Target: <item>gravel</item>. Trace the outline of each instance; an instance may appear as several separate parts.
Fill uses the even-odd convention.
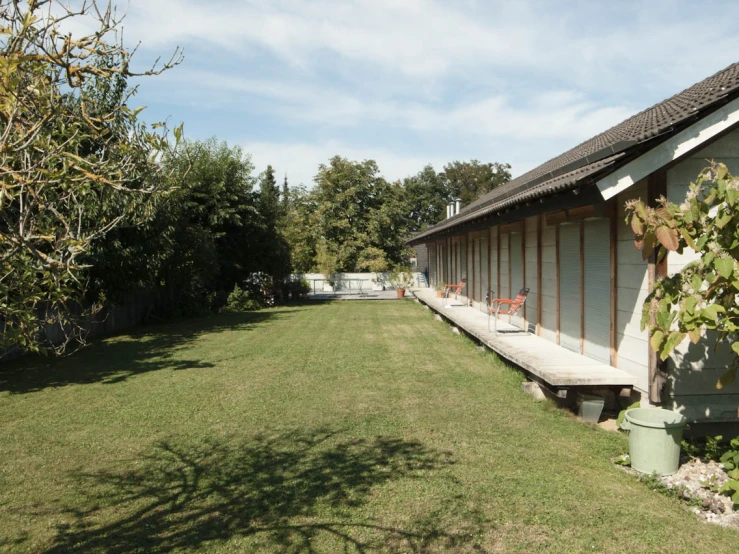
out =
[[[696,458],[684,458],[678,471],[672,475],[656,477],[668,488],[679,491],[684,498],[697,500],[701,503],[700,507],[690,506],[690,510],[698,517],[710,523],[739,530],[739,511],[734,510],[731,498],[715,491],[728,481],[728,477],[722,464],[714,461],[709,461]],[[629,473],[636,475],[636,471],[630,468],[624,467]]]

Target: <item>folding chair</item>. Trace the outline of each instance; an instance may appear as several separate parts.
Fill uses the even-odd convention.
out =
[[[499,315],[516,315],[525,303],[528,294],[530,290],[529,288],[521,288],[514,299],[493,298],[488,304],[488,330],[492,331],[490,324],[490,320],[493,315],[495,315],[495,323],[494,327],[495,335],[500,336],[497,328],[498,318]],[[507,310],[501,311],[502,306],[508,306]],[[527,332],[523,329],[524,334]]]
[[[467,280],[468,279],[464,278],[457,284],[445,284],[442,294],[442,304],[446,306],[448,303],[448,299],[450,294],[454,294],[455,296],[461,293],[462,290],[466,284]]]

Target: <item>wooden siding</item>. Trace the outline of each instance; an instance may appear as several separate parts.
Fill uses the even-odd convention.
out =
[[[542,296],[541,300],[542,306],[542,316],[540,336],[553,342],[557,340],[557,289],[556,236],[556,226],[546,225],[546,218],[542,218],[542,234],[541,238],[542,250],[541,258],[542,262]]]
[[[524,279],[523,250],[523,233],[515,232],[510,234],[510,250],[509,254],[510,264],[510,271],[511,283],[509,297],[512,299],[525,284]],[[523,320],[523,310],[509,319],[516,327],[521,327]]]
[[[525,315],[528,328],[530,332],[536,333],[537,331],[539,305],[538,262],[538,217],[532,217],[525,220],[525,252],[524,256],[525,270],[525,286],[530,289],[525,306]]]
[[[686,340],[679,346],[668,360],[668,378],[665,394],[667,407],[684,412],[689,419],[702,419],[735,420],[739,415],[739,385],[735,383],[720,390],[716,390],[715,383],[733,358],[726,342],[714,353],[715,336],[708,335],[695,346]],[[733,174],[739,174],[739,130],[735,130],[712,144],[696,152],[667,171],[667,196],[670,201],[680,204],[684,201],[690,182],[695,180],[700,171],[708,165],[707,160],[713,159],[725,163]],[[687,248],[681,255],[674,252],[669,254],[667,262],[668,276],[677,273],[688,263],[698,258],[698,254]]]
[[[480,295],[479,299],[481,303],[481,309],[485,310],[485,300],[489,293],[489,289],[490,285],[489,280],[489,237],[487,233],[482,236],[480,240]]]
[[[559,293],[560,297],[560,345],[569,350],[581,352],[581,278],[582,272],[580,256],[580,223],[576,224],[562,224],[559,231],[560,241],[559,255],[560,283]]]
[[[593,219],[584,222],[584,331],[584,354],[600,361],[610,364],[611,308],[610,281],[611,277],[610,256],[610,219]]]
[[[626,223],[624,205],[627,200],[637,198],[646,199],[646,181],[642,181],[617,197],[617,217],[618,224],[617,259],[618,280],[617,291],[617,345],[618,367],[637,377],[637,388],[645,393],[648,389],[648,341],[647,332],[639,330],[643,302],[649,293],[648,278],[648,266],[634,245],[634,233]]]
[[[499,252],[499,292],[495,296],[502,298],[509,298],[510,294],[509,281],[510,281],[509,252],[509,233],[500,233]]]

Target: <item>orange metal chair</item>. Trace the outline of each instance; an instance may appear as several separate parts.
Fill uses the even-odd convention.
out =
[[[497,328],[498,318],[499,315],[516,315],[525,303],[528,294],[530,290],[529,288],[521,288],[514,299],[494,298],[489,301],[488,306],[488,330],[492,331],[490,324],[490,320],[493,315],[495,316],[495,323],[494,327],[495,335],[500,336]],[[506,311],[501,311],[502,306],[507,306]]]
[[[452,294],[457,295],[461,293],[462,290],[465,286],[468,279],[464,278],[457,284],[445,284],[442,295],[442,304],[447,306],[449,295]]]

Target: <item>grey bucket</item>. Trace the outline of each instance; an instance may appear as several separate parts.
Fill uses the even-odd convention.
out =
[[[661,475],[669,475],[675,473],[678,468],[682,434],[687,421],[683,415],[677,412],[656,408],[635,408],[626,411],[622,428],[629,431],[629,447],[631,467],[639,472],[650,474],[655,472]]]

